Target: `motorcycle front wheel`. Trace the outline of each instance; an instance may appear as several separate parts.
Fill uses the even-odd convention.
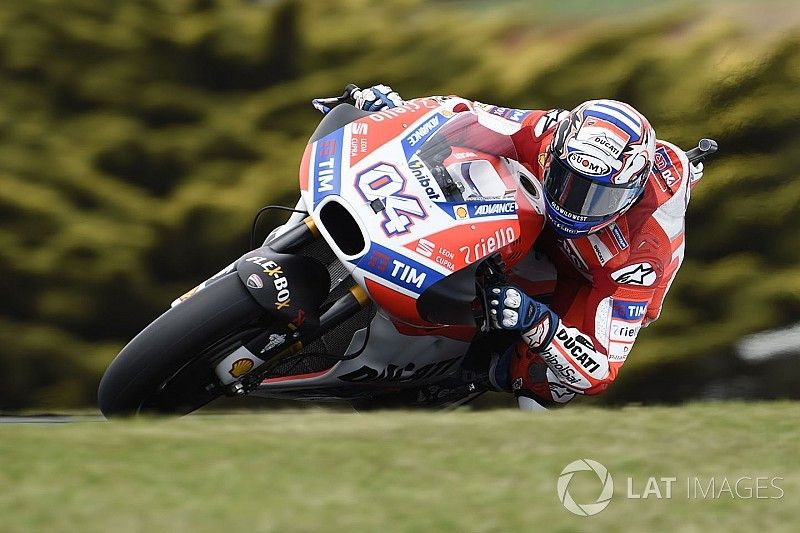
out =
[[[128,343],[110,364],[99,385],[98,401],[101,412],[108,418],[141,414],[163,414],[182,415],[194,411],[223,394],[214,371],[214,361],[226,355],[244,338],[265,326],[264,310],[252,297],[234,272],[212,283],[183,302],[165,312]]]

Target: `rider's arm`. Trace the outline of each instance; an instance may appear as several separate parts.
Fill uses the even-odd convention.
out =
[[[632,262],[616,271],[630,274],[624,281],[632,282],[643,281],[647,286],[631,283],[617,283],[610,277],[595,283],[591,286],[585,285],[571,297],[571,303],[559,316],[549,341],[540,346],[533,345],[528,348],[539,353],[547,365],[562,384],[574,392],[591,395],[601,393],[613,382],[631,350],[656,293],[656,288],[662,284],[663,268],[655,259]]]

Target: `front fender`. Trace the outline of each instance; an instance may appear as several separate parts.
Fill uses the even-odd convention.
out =
[[[330,276],[325,266],[314,258],[305,256],[279,253],[265,245],[242,256],[237,262],[235,267],[239,278],[256,301],[275,319],[283,323],[291,323],[298,329],[311,331],[317,328],[319,324],[320,306],[328,296],[330,285]]]

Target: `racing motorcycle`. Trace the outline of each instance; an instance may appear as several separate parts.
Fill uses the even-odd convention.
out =
[[[521,260],[539,236],[545,221],[542,187],[537,179],[520,163],[503,121],[484,109],[454,112],[460,99],[423,98],[370,114],[352,106],[356,86],[349,84],[342,96],[314,102],[326,113],[308,142],[299,170],[300,199],[289,222],[273,230],[262,244],[182,296],[124,347],[106,370],[99,387],[99,408],[108,417],[146,413],[187,414],[224,395],[304,400],[346,400],[358,406],[392,397],[414,405],[457,405],[485,392],[485,386],[461,378],[470,351],[497,332],[490,331],[484,288]],[[687,153],[694,162],[716,151],[716,143],[706,139]]]

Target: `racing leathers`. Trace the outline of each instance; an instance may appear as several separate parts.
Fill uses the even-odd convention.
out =
[[[563,404],[578,394],[594,395],[603,392],[614,380],[629,354],[641,328],[658,318],[665,297],[683,260],[684,250],[684,218],[694,180],[684,152],[668,142],[657,141],[655,162],[641,197],[627,212],[596,233],[576,239],[559,238],[547,224],[532,250],[510,271],[508,282],[536,300],[546,312],[537,313],[538,321],[521,334],[521,340],[494,362],[490,376],[496,388],[515,392],[521,406]],[[514,142],[520,162],[541,181],[555,124],[567,114],[565,110],[534,111],[504,108],[476,103],[464,103],[465,108],[477,108],[502,118]]]

